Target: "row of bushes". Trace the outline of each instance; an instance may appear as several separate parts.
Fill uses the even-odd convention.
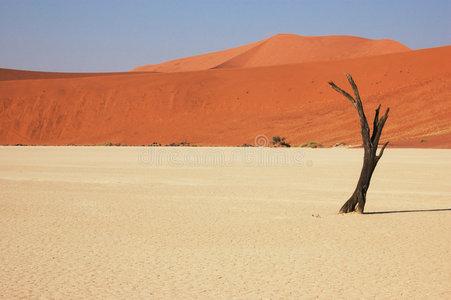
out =
[[[189,142],[183,141],[185,142],[173,143],[163,145],[157,142],[152,143],[147,145],[140,145],[143,146],[155,147],[166,146],[176,147],[179,146],[184,146],[197,147],[197,145],[190,144]],[[272,147],[293,147],[287,142],[285,137],[274,136],[272,140]],[[311,141],[306,143],[301,144],[296,147],[311,148],[324,148],[323,144],[317,142]],[[106,143],[102,143],[91,145],[94,146],[129,146],[129,145],[118,143],[108,142],[104,142]],[[37,146],[33,144],[30,145],[19,143],[15,144],[9,145],[7,144],[2,146]],[[331,146],[334,147],[343,147],[347,145],[344,143],[337,143]],[[254,147],[254,145],[245,143],[246,144],[238,145],[240,147]],[[76,146],[75,144],[71,143],[65,146]],[[420,143],[426,142],[427,141],[421,138]]]
[[[147,145],[140,145],[143,146],[155,147],[168,146],[175,147],[179,146],[183,146],[187,147],[188,146],[195,147],[198,145],[193,145],[187,142],[173,143],[163,145],[157,142],[152,143]],[[291,145],[285,141],[285,138],[273,137],[272,147],[291,147]],[[324,146],[320,143],[314,142],[309,142],[301,145],[299,147],[321,148]],[[127,146],[129,145],[119,143],[107,142],[91,145],[94,146]],[[11,145],[6,144],[3,146],[37,146],[35,145],[30,145],[19,143]],[[254,147],[254,145],[250,144],[243,144],[239,147]],[[65,146],[76,146],[75,144],[71,143]]]

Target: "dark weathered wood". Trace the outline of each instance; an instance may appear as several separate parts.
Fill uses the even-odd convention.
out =
[[[357,111],[360,119],[361,131],[364,149],[364,158],[361,173],[356,188],[351,196],[340,209],[339,213],[347,213],[356,211],[360,213],[364,213],[364,208],[366,201],[366,194],[368,190],[373,172],[384,151],[388,144],[388,141],[384,144],[378,154],[377,153],[378,146],[382,130],[388,117],[389,107],[383,116],[379,118],[380,105],[376,110],[373,125],[373,131],[370,137],[370,130],[367,119],[364,112],[363,105],[361,101],[358,89],[351,75],[346,73],[346,77],[354,92],[354,97],[330,81],[329,84],[333,89],[347,98],[353,104]]]

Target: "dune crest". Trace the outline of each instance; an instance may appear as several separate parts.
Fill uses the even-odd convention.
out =
[[[194,71],[212,69],[225,62],[246,52],[255,47],[257,47],[265,41],[265,40],[221,51],[214,52],[206,54],[173,60],[159,64],[153,65],[148,65],[140,66],[131,70],[131,72],[173,72]]]
[[[410,51],[411,49],[398,42],[386,39],[376,40],[351,36],[301,36],[293,34],[278,34],[274,36],[248,45],[221,51],[173,60],[159,64],[142,66],[136,68],[130,71],[178,72],[212,69],[213,68],[242,68],[281,65],[297,63],[324,61],[329,61],[400,52]]]

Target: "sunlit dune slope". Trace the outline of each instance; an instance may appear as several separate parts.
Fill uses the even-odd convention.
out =
[[[212,69],[225,62],[241,55],[265,42],[264,40],[234,48],[216,52],[184,58],[172,60],[161,64],[140,66],[131,70],[133,72],[148,71],[165,72],[171,72],[194,71]]]
[[[130,73],[121,75],[74,78],[0,81],[0,144],[41,144],[45,145],[90,144],[109,142],[137,145],[159,142],[165,144],[184,141],[201,145],[240,145],[244,143],[253,144],[255,136],[263,134],[270,138],[276,135],[287,137],[287,141],[293,145],[315,140],[329,146],[340,141],[349,144],[361,143],[359,123],[356,111],[349,101],[331,89],[326,82],[333,80],[337,85],[350,90],[343,73],[348,72],[352,74],[359,87],[370,123],[379,102],[383,109],[390,105],[390,114],[380,142],[390,140],[392,146],[429,147],[451,147],[451,46],[338,61],[307,63],[255,68],[221,69],[182,73],[157,74],[149,73]]]
[[[291,34],[279,34],[267,39],[247,45],[227,50],[190,57],[173,60],[155,65],[148,65],[135,68],[131,71],[144,71],[175,72],[199,70],[203,70],[215,68],[237,68],[254,67],[289,64],[307,62],[324,61],[328,61],[384,54],[399,52],[410,51],[410,49],[398,42],[386,39],[376,40],[350,36],[320,36],[316,37],[302,36]]]

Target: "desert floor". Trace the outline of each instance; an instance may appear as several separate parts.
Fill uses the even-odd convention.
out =
[[[163,298],[172,299],[205,298],[272,299],[285,298],[390,298],[395,299],[428,298],[451,298],[451,150],[387,149],[375,172],[367,198],[366,214],[337,215],[337,211],[353,190],[361,169],[362,149],[302,149],[171,147],[0,147],[0,299],[23,298]]]

